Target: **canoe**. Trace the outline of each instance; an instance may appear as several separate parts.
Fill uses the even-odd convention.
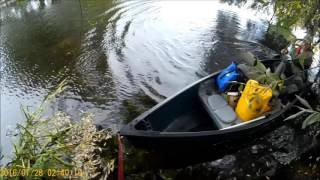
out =
[[[233,122],[222,122],[215,117],[213,103],[223,104],[222,99],[218,100],[214,98],[213,102],[209,102],[213,95],[219,96],[216,90],[216,86],[214,81],[220,71],[218,71],[203,78],[197,81],[145,112],[123,127],[120,131],[120,135],[125,137],[134,145],[138,147],[162,151],[167,150],[171,151],[185,149],[191,149],[194,147],[210,147],[220,145],[238,143],[244,141],[249,141],[264,134],[281,123],[284,118],[284,113],[290,109],[297,100],[295,96],[296,92],[289,94],[282,94],[278,96],[281,102],[281,106],[255,119],[244,122],[238,119]],[[274,70],[281,60],[264,60],[262,63]],[[285,84],[292,82],[292,79],[298,75],[287,73]]]

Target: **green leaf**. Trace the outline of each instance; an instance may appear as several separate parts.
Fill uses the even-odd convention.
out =
[[[257,61],[257,63],[255,67],[260,71],[264,73],[265,73],[267,69],[264,64],[259,61]]]
[[[316,111],[308,109],[303,108],[299,106],[293,106],[295,107],[306,112],[311,113],[315,113]]]
[[[295,95],[296,97],[299,101],[299,102],[310,110],[314,110],[313,109],[309,103],[304,99],[301,97],[297,95]]]
[[[314,123],[319,122],[320,122],[320,113],[318,112],[316,112],[312,114],[307,117],[304,121],[302,125],[302,129],[304,129],[308,126]]]
[[[265,74],[260,74],[262,75],[258,75],[255,79],[260,83],[264,83],[265,82],[267,78]]]
[[[301,111],[297,112],[297,113],[290,116],[284,119],[284,121],[285,121],[297,118],[298,117],[307,111]]]

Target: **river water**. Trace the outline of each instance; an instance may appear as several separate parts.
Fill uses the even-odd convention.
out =
[[[78,121],[83,112],[92,112],[95,116],[95,123],[105,128],[110,128],[116,131],[124,124],[142,111],[151,107],[182,88],[200,78],[237,60],[239,53],[249,50],[253,52],[260,52],[265,48],[256,43],[264,37],[270,15],[257,12],[248,8],[244,5],[240,7],[219,1],[150,1],[94,0],[90,1],[78,0],[46,0],[12,1],[0,0],[0,22],[1,102],[1,140],[3,154],[10,153],[11,136],[15,134],[14,129],[16,123],[23,123],[24,119],[21,109],[22,105],[32,110],[36,108],[47,93],[51,91],[62,79],[67,78],[70,82],[66,91],[63,93],[48,106],[45,115],[49,115],[57,111],[64,111]]]
[[[250,46],[260,38],[262,38],[266,28],[262,20],[267,17],[245,8],[240,8],[216,1],[118,1],[104,0],[86,1],[70,0],[66,1],[56,0],[2,1],[1,8],[1,42],[0,46],[1,58],[1,124],[2,132],[1,137],[2,143],[7,142],[6,134],[10,134],[16,123],[24,121],[20,106],[28,106],[32,110],[39,104],[46,94],[52,90],[62,79],[67,77],[71,82],[67,91],[48,107],[47,114],[61,110],[78,119],[82,112],[93,112],[97,124],[117,130],[122,123],[131,118],[129,111],[137,104],[148,108],[205,75],[229,64],[232,60],[236,60],[237,54],[242,49]]]

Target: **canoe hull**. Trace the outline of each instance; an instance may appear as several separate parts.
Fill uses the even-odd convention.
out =
[[[254,124],[250,127],[240,127],[239,129],[235,130],[232,129],[223,131],[208,131],[196,133],[183,132],[179,133],[170,133],[152,132],[148,133],[144,132],[132,134],[131,135],[125,134],[120,134],[125,136],[133,145],[140,148],[165,152],[174,150],[179,151],[195,151],[189,148],[195,147],[198,148],[211,148],[215,149],[217,147],[221,145],[226,146],[232,146],[240,143],[241,144],[249,142],[256,138],[258,138],[275,128],[279,126],[284,122],[281,120],[285,118],[280,115],[271,119],[266,119],[266,122]]]

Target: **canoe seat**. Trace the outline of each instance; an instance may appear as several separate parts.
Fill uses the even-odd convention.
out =
[[[242,122],[237,116],[234,110],[231,106],[229,106],[226,100],[214,90],[213,83],[214,82],[206,82],[200,86],[199,92],[199,96],[202,103],[208,113],[214,122],[218,129],[222,129]]]

